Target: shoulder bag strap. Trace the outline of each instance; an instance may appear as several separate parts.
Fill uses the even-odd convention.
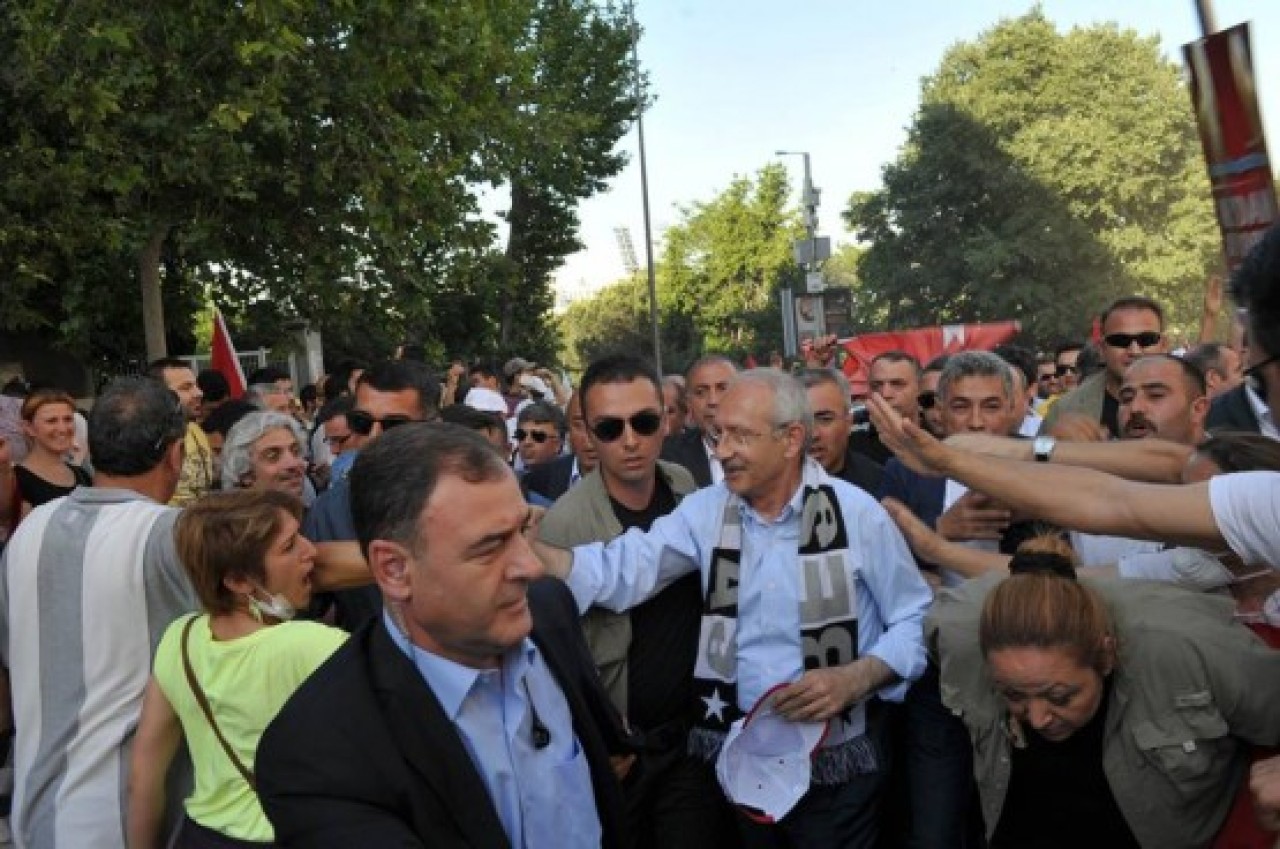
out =
[[[256,791],[256,782],[253,772],[246,767],[229,744],[219,728],[207,699],[197,680],[189,658],[188,645],[190,631],[198,616],[192,616],[184,626],[182,637],[182,655],[185,672],[192,691],[197,701],[222,747],[233,764],[251,788]]]

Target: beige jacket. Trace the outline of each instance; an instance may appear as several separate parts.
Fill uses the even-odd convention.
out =
[[[538,538],[552,545],[565,548],[590,542],[607,541],[621,534],[623,530],[614,513],[600,473],[597,468],[584,477],[557,500],[540,522]],[[584,616],[582,622],[588,645],[611,700],[623,716],[627,716],[627,656],[631,639],[630,615],[593,607]],[[678,501],[696,489],[693,478],[685,468],[677,464],[658,460],[658,472],[666,481]]]
[[[1103,741],[1104,772],[1123,816],[1142,846],[1164,849],[1193,849],[1209,846],[1228,813],[1247,767],[1248,743],[1274,745],[1280,741],[1280,656],[1232,618],[1232,601],[1157,582],[1091,579],[1087,584],[1102,594],[1113,616],[1119,646]],[[1001,577],[992,575],[940,593],[926,624],[927,645],[940,663],[942,702],[965,722],[973,746],[974,766],[989,837],[998,824],[1011,777],[1010,748],[1018,730],[989,677],[979,647],[979,618],[985,596]]]

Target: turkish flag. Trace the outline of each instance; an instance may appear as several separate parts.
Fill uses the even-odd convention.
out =
[[[989,350],[1014,338],[1021,329],[1017,321],[997,322],[936,326],[897,331],[866,334],[841,341],[842,353],[841,369],[848,376],[854,396],[865,396],[868,391],[868,372],[870,364],[878,355],[891,351],[902,351],[912,355],[923,366],[938,356],[966,350]]]
[[[222,374],[229,386],[231,399],[240,399],[246,391],[246,380],[235,350],[220,311],[215,308],[211,348],[211,367]]]

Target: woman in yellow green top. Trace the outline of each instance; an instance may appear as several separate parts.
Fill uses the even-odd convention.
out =
[[[291,495],[271,490],[242,490],[207,496],[184,510],[176,525],[176,546],[205,612],[182,617],[169,626],[158,647],[133,750],[129,788],[129,847],[141,849],[163,845],[167,835],[162,834],[166,774],[184,737],[194,766],[195,788],[184,805],[186,814],[176,846],[197,849],[205,847],[270,845],[275,837],[254,790],[252,771],[258,742],[265,728],[300,684],[343,643],[345,632],[317,623],[288,621],[309,603],[315,548],[298,530],[303,505]]]

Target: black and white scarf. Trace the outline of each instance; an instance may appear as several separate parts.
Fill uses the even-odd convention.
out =
[[[800,622],[805,669],[832,668],[853,662],[858,656],[856,564],[852,564],[847,531],[836,493],[815,462],[807,461],[804,468],[802,506],[796,567],[801,571]],[[738,599],[742,558],[741,499],[731,494],[725,504],[718,546],[713,550],[702,615],[693,689],[698,718],[689,734],[689,751],[709,763],[715,759],[732,724],[744,715],[738,704],[736,663]],[[865,734],[865,703],[858,703],[832,722],[825,744],[814,761],[813,782],[820,784],[837,784],[877,769],[875,749]]]

